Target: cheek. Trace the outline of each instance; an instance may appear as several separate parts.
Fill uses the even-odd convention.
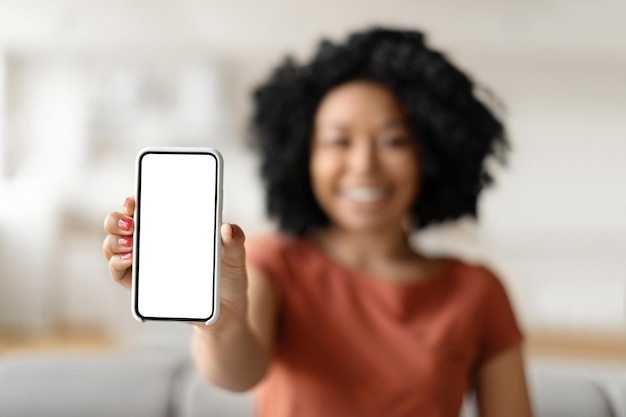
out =
[[[414,182],[419,178],[419,166],[416,155],[410,154],[405,154],[403,155],[397,155],[392,158],[388,158],[386,162],[387,171],[397,179]]]
[[[311,180],[314,190],[327,187],[336,175],[338,165],[336,159],[332,155],[317,152],[311,156],[309,169]]]
[[[420,174],[419,166],[417,163],[416,158],[410,157],[398,159],[388,165],[390,171],[387,171],[394,177],[396,182],[403,190],[403,194],[406,194],[408,199],[413,200],[416,198],[419,192]]]

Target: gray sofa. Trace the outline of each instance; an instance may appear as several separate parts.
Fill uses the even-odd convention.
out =
[[[201,381],[184,353],[156,352],[148,353],[131,353],[111,355],[57,355],[48,354],[0,356],[0,417],[73,417],[105,417],[118,416],[141,417],[250,417],[253,413],[253,404],[250,394],[236,394],[212,387]],[[535,360],[530,362],[528,368],[532,402],[536,417],[626,417],[626,366],[597,365]],[[461,413],[463,417],[475,416],[472,398],[468,398]]]

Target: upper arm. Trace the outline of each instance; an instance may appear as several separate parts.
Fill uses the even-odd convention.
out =
[[[477,398],[481,417],[528,417],[532,416],[525,375],[522,353],[519,345],[516,345],[495,356],[482,365],[478,372]]]
[[[258,268],[250,265],[247,266],[248,278],[248,297],[249,303],[248,318],[251,329],[254,334],[262,344],[266,350],[270,355],[273,348],[277,329],[277,320],[280,309],[280,295],[277,286],[267,274]]]

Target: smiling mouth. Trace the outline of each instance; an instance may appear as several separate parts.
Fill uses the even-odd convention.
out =
[[[348,188],[344,188],[340,194],[347,198],[356,202],[363,203],[372,203],[381,201],[385,199],[389,194],[388,190],[384,188],[376,187],[352,187]]]

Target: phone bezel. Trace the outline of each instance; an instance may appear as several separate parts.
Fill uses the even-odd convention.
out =
[[[135,203],[134,219],[135,227],[133,235],[133,248],[132,293],[132,313],[136,320],[141,322],[148,321],[170,321],[203,322],[207,325],[214,323],[219,316],[220,261],[221,257],[221,239],[219,233],[221,223],[222,203],[223,160],[219,151],[209,147],[148,147],[140,150],[136,158],[136,170]],[[215,205],[214,232],[214,250],[213,289],[213,308],[211,314],[207,317],[198,318],[182,317],[155,317],[142,315],[139,310],[139,295],[138,287],[140,271],[138,267],[140,254],[139,247],[140,243],[141,213],[141,191],[142,159],[149,154],[186,154],[195,155],[200,154],[214,156],[216,163]]]

